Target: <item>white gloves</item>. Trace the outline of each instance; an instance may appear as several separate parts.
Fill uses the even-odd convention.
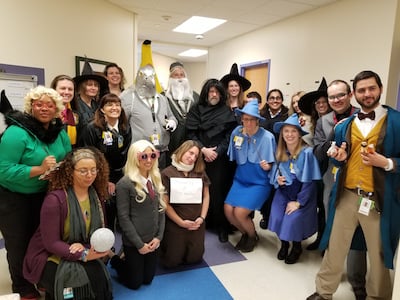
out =
[[[166,127],[165,125],[166,130],[172,132],[176,129],[177,125],[175,121],[173,120],[165,120],[167,121],[166,123]]]

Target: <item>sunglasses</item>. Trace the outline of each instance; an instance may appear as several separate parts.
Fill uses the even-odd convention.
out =
[[[152,160],[154,160],[158,158],[160,154],[158,153],[160,152],[153,152],[149,154],[145,153],[138,153],[138,156],[139,160],[148,160],[150,158]]]

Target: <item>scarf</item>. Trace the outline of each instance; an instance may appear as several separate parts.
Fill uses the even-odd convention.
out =
[[[8,126],[15,125],[24,129],[43,143],[50,144],[54,142],[63,128],[62,122],[60,118],[55,118],[49,125],[48,129],[44,128],[42,123],[35,118],[29,114],[14,110],[10,112],[6,115],[6,122]]]
[[[71,108],[71,106],[69,102],[66,107],[61,113],[62,121],[65,126],[66,126],[66,130],[71,142],[71,146],[76,144],[77,137],[76,124],[74,114]]]
[[[171,164],[179,171],[185,172],[189,172],[193,170],[194,166],[194,164],[190,165],[185,164],[182,162],[180,162],[176,161],[176,156],[174,153],[171,157],[172,161]]]
[[[72,187],[69,187],[66,192],[69,212],[70,216],[70,232],[68,242],[70,244],[77,242],[84,244],[89,244],[89,238],[94,231],[99,228],[104,226],[104,219],[100,202],[96,193],[93,187],[89,187],[89,194],[91,221],[90,222],[89,233],[87,234],[84,220],[80,206]],[[79,261],[68,261],[61,259],[61,261],[57,268],[54,287],[56,300],[63,300],[63,289],[67,287],[80,288],[75,291],[79,293],[80,299],[95,299],[95,296],[91,288],[91,284],[84,268]],[[108,279],[109,289],[111,291],[111,283],[109,275],[103,262],[97,259],[97,262],[101,264],[104,273]]]

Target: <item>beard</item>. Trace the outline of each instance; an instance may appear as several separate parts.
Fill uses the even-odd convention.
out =
[[[193,92],[191,88],[189,82],[187,78],[169,78],[168,87],[166,94],[167,97],[174,100],[178,100],[178,101],[187,99],[191,101],[193,101]]]
[[[208,101],[211,106],[215,106],[216,105],[220,102],[220,98],[218,97],[212,97],[214,98],[209,98]]]
[[[381,95],[379,94],[372,102],[368,103],[362,99],[361,100],[357,99],[356,100],[361,107],[361,108],[365,110],[365,109],[370,110],[368,109],[373,109],[379,105]]]

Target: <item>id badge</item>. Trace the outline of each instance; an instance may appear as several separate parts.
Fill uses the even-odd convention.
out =
[[[373,201],[367,198],[361,197],[360,200],[361,201],[360,204],[358,212],[361,214],[368,216],[372,206]]]
[[[108,146],[112,145],[113,141],[113,137],[111,132],[109,131],[103,131],[103,143]]]
[[[63,291],[63,299],[73,299],[73,288],[71,287],[67,287],[69,288],[64,288]]]
[[[240,136],[235,136],[234,138],[235,146],[237,147],[241,147],[242,143],[243,145],[244,138]]]
[[[122,148],[123,146],[123,142],[124,140],[122,135],[119,135],[118,138],[118,148]]]
[[[290,173],[292,174],[296,174],[295,170],[294,169],[293,164],[294,163],[290,162],[289,169],[290,169]]]
[[[156,134],[152,134],[150,137],[150,139],[153,145],[155,146],[159,146],[160,144],[159,135],[155,133]]]

